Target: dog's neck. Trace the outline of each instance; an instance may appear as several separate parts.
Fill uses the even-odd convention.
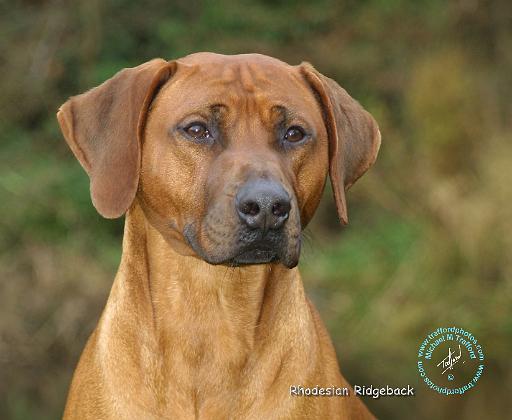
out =
[[[295,268],[290,270],[279,264],[237,267],[213,266],[194,256],[184,256],[177,253],[154,227],[150,225],[139,206],[135,205],[127,214],[121,266],[110,299],[116,301],[112,306],[116,307],[123,306],[125,310],[135,311],[141,331],[141,335],[147,343],[149,353],[163,354],[189,366],[191,375],[205,373],[204,381],[216,369],[241,373],[253,354],[263,354],[266,347],[272,348],[276,340],[289,340],[297,350],[303,351],[311,340],[305,327],[311,320],[301,280]],[[165,360],[160,362],[173,364],[172,360]],[[275,330],[280,336],[271,336]],[[173,368],[163,371],[174,372]]]

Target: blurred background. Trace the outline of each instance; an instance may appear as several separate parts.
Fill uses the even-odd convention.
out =
[[[301,264],[306,286],[332,335],[345,376],[352,383],[417,387],[417,397],[364,400],[378,417],[386,419],[500,419],[510,414],[512,385],[512,168],[512,2],[483,0],[243,1],[156,0],[148,2],[130,0],[0,1],[0,419],[59,419],[73,369],[106,301],[120,257],[123,220],[104,221],[91,206],[87,176],[66,146],[55,119],[55,111],[69,97],[99,84],[122,68],[134,66],[155,57],[174,58],[202,50],[224,53],[260,52],[296,65],[305,59],[341,84],[375,116],[381,127],[383,143],[377,163],[348,194],[350,226],[340,228],[329,189],[310,228]],[[427,388],[417,375],[417,350],[425,335],[439,327],[456,325],[472,332],[484,346],[486,367],[476,387],[462,396],[442,396]]]

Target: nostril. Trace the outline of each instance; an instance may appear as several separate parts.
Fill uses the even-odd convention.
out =
[[[288,215],[288,214],[290,210],[290,204],[286,202],[276,202],[272,207],[272,214],[278,217],[282,217]]]
[[[240,210],[243,214],[251,216],[255,216],[260,212],[260,208],[258,204],[256,202],[252,201],[246,201],[240,205]]]

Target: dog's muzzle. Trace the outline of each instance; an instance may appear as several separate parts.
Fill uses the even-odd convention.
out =
[[[297,264],[300,250],[300,226],[294,226],[299,222],[298,218],[292,216],[294,205],[290,195],[280,183],[274,180],[266,178],[259,178],[249,180],[240,186],[233,200],[234,213],[229,218],[233,216],[238,220],[228,225],[233,229],[232,234],[225,234],[232,239],[222,241],[223,236],[218,236],[213,242],[223,241],[223,245],[203,248],[198,240],[197,232],[192,224],[185,227],[184,235],[190,245],[203,259],[212,264],[224,264],[232,266],[255,264],[262,264],[280,261],[287,267],[292,268]],[[213,232],[219,235],[219,230]]]

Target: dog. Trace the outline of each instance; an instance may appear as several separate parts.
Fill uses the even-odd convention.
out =
[[[348,223],[345,192],[374,163],[380,146],[380,131],[374,119],[334,81],[318,72],[309,62],[294,66],[260,54],[226,55],[199,52],[174,61],[155,59],[133,68],[124,69],[99,86],[71,98],[60,107],[57,116],[64,138],[89,177],[92,202],[99,213],[106,218],[125,217],[122,259],[108,301],[97,326],[88,341],[74,373],[64,413],[66,419],[367,419],[373,417],[340,373],[333,345],[315,308],[305,295],[298,267],[302,233],[319,204],[328,174],[332,184],[337,211],[342,224]],[[292,386],[348,388],[348,396],[315,397],[293,394]]]

